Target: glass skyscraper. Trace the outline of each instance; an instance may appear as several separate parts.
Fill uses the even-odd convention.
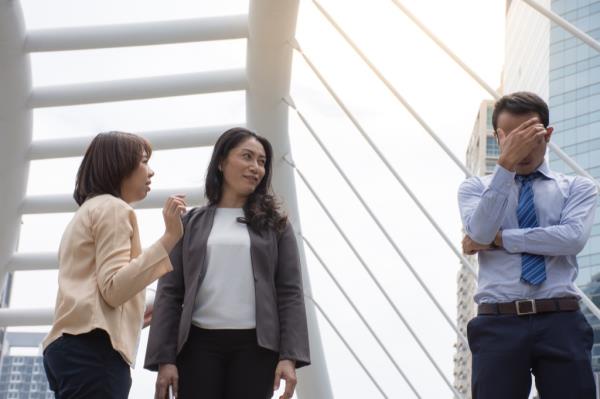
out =
[[[559,27],[553,24],[550,31],[549,62],[549,99],[551,122],[555,127],[553,140],[557,145],[595,178],[600,180],[600,53]],[[579,269],[578,284],[600,307],[600,211],[597,210],[590,238],[585,248],[578,256]],[[596,40],[600,40],[600,0],[554,0],[552,4],[552,10]],[[600,320],[592,316],[591,312],[584,311],[595,331],[595,342],[592,353],[594,371],[600,373]],[[553,169],[567,173],[572,173],[569,167],[550,151],[550,164]]]

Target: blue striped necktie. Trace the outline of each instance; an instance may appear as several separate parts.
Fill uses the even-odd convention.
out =
[[[538,171],[529,175],[517,175],[516,179],[522,184],[519,193],[519,198],[517,210],[517,216],[520,229],[539,227],[538,221],[534,204],[533,181],[537,178],[541,178],[542,174]],[[521,280],[526,283],[533,285],[540,285],[546,278],[545,261],[544,256],[526,253],[522,253],[521,258],[522,263]]]

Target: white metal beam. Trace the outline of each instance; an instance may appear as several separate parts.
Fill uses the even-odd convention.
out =
[[[54,312],[54,308],[50,307],[44,307],[42,308],[0,308],[0,327],[27,326],[45,326],[53,324]],[[154,302],[155,294],[155,290],[152,288],[146,288],[146,306]]]
[[[58,268],[58,256],[56,252],[21,253],[17,252],[10,259],[7,266],[9,271],[43,270],[52,270]]]
[[[238,39],[247,38],[248,33],[247,20],[247,15],[234,15],[228,16],[170,21],[136,23],[101,26],[32,30],[26,34],[25,51],[32,52],[65,51],[121,47],[155,45],[190,42]]]
[[[27,106],[27,98],[31,89],[31,72],[29,56],[22,50],[25,37],[25,26],[19,1],[0,1],[0,181],[2,185],[0,197],[0,298],[4,287],[7,262],[16,249],[20,230],[20,214],[19,209],[26,193],[29,165],[27,154],[32,135],[32,112]]]
[[[154,151],[159,150],[163,150],[196,147],[212,146],[222,133],[233,126],[244,126],[245,123],[237,124],[160,130],[143,132],[137,133],[141,136],[149,140]],[[30,147],[29,154],[29,159],[34,160],[74,157],[83,155],[93,136],[86,136],[82,137],[66,138],[33,141]]]
[[[71,194],[57,194],[55,195],[39,195],[26,197],[20,210],[24,214],[57,213],[62,213],[73,212],[77,210],[77,206]],[[161,208],[169,195],[178,194],[186,194],[189,206],[199,205],[204,202],[204,187],[188,187],[186,188],[158,189],[150,192],[147,198],[140,202],[133,204],[133,207],[137,209],[144,209]]]
[[[54,308],[0,308],[0,327],[27,326],[37,326],[52,325],[54,313]]]
[[[31,94],[28,105],[33,108],[76,105],[117,101],[122,101],[220,92],[245,90],[247,86],[245,71],[241,69],[226,70],[142,78],[54,86],[40,87],[35,88]]]
[[[280,100],[289,94],[292,58],[292,50],[288,43],[294,39],[299,0],[251,0],[248,23],[249,34],[247,52],[248,89],[246,93],[246,119],[249,128],[268,138],[272,144],[274,149],[273,168],[273,190],[282,198],[297,233],[300,229],[294,174],[282,161],[282,156],[290,152],[290,139],[288,133],[288,107]],[[312,366],[299,370],[298,396],[302,399],[329,399],[333,397],[321,341],[315,307],[312,303],[306,303],[309,337]],[[311,286],[302,245],[299,243],[303,272],[303,281],[305,294],[312,297]]]

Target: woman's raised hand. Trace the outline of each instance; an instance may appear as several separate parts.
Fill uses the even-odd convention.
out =
[[[165,225],[165,232],[160,241],[165,248],[167,252],[170,252],[183,235],[183,226],[181,221],[181,217],[186,211],[187,204],[185,200],[185,195],[171,195],[166,201],[162,212]]]

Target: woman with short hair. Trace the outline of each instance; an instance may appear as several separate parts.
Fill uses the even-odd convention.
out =
[[[53,326],[44,341],[44,365],[49,384],[57,399],[127,399],[131,383],[130,366],[134,363],[141,329],[144,322],[145,287],[172,269],[168,254],[182,235],[181,215],[185,210],[185,199],[180,196],[170,196],[163,208],[165,234],[155,243],[142,252],[135,212],[130,204],[146,198],[154,172],[147,164],[152,152],[149,142],[139,136],[121,132],[99,133],[87,148],[77,174],[74,197],[79,207],[63,234],[58,255],[59,260],[58,289]]]
[[[282,398],[291,399],[296,383],[295,369],[309,364],[309,345],[298,247],[292,226],[280,209],[271,191],[272,147],[266,139],[244,128],[233,128],[222,134],[215,145],[206,176],[205,189],[208,205],[190,210],[184,217],[184,235],[170,255],[174,271],[159,280],[144,367],[158,372],[155,399],[166,399],[171,388],[178,399],[269,399],[283,378],[287,383]]]

